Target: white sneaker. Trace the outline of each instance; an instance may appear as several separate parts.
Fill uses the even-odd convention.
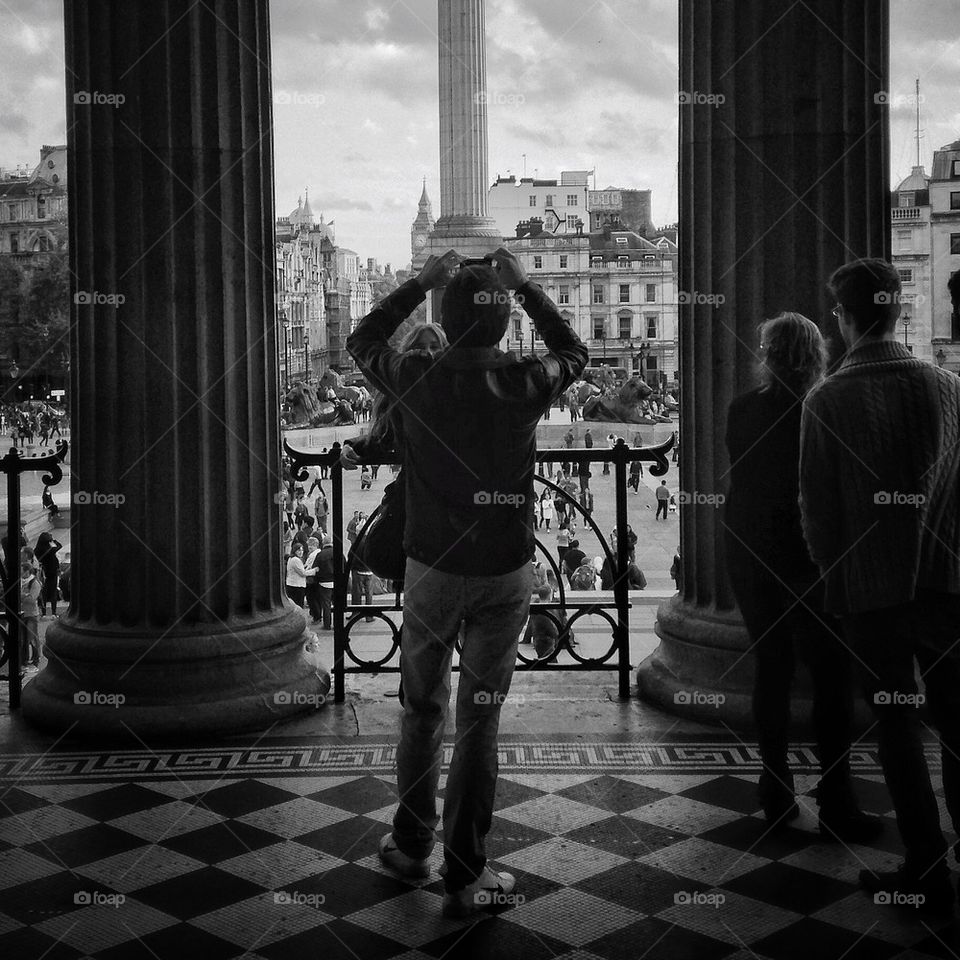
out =
[[[379,845],[379,855],[382,862],[399,875],[407,879],[427,879],[430,875],[430,865],[429,860],[417,860],[405,854],[396,846],[391,833],[388,833],[381,838]]]
[[[471,884],[459,891],[444,894],[442,913],[445,918],[464,918],[487,909],[510,905],[514,902],[511,896],[516,884],[514,876],[506,872],[496,873],[486,866],[480,876]]]

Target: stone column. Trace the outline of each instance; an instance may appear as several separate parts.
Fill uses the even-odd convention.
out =
[[[713,0],[681,0],[680,143],[680,339],[682,390],[681,490],[703,494],[725,493],[730,481],[724,439],[728,404],[738,394],[754,386],[758,323],[784,310],[796,310],[820,323],[828,336],[832,306],[824,283],[836,265],[863,256],[889,257],[888,110],[883,92],[889,90],[888,3],[853,4],[845,0]],[[640,695],[670,711],[736,725],[749,724],[753,660],[725,571],[722,511],[709,504],[681,507],[682,593],[659,608],[657,630],[661,645],[638,669]],[[702,703],[675,702],[681,692],[698,692]],[[721,709],[702,701],[711,694],[725,695]]]
[[[485,0],[438,0],[440,169],[441,189],[441,215],[428,239],[426,255],[442,255],[452,247],[464,257],[483,257],[501,246],[503,239],[494,219],[487,217],[488,163],[485,39]],[[427,319],[439,320],[442,291],[436,291],[427,301]]]
[[[69,612],[46,632],[47,667],[23,690],[24,717],[41,728],[84,734],[196,734],[262,728],[322,700],[330,681],[319,665],[301,614],[284,596],[280,541],[277,337],[274,296],[273,158],[268,0],[155,0],[132,11],[127,0],[65,0],[71,260],[76,292],[72,306],[72,600]]]

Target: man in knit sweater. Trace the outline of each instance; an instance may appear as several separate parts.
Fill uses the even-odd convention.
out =
[[[862,668],[864,691],[876,718],[884,776],[893,801],[905,849],[904,865],[889,873],[861,871],[860,882],[869,892],[922,896],[922,908],[934,912],[952,911],[954,899],[938,808],[923,753],[914,660],[918,661],[931,716],[941,736],[943,783],[954,828],[960,830],[960,536],[960,378],[914,356],[894,338],[901,287],[896,269],[882,260],[860,260],[837,269],[828,285],[837,302],[834,312],[848,353],[836,372],[812,390],[805,400],[801,428],[800,502],[804,532],[812,557],[821,569],[826,587],[825,608],[842,617],[846,639]]]

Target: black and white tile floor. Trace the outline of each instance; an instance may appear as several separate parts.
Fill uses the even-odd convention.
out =
[[[877,904],[855,886],[859,868],[894,866],[901,848],[873,744],[859,745],[853,761],[864,807],[889,818],[884,838],[871,847],[827,845],[816,834],[815,763],[809,746],[795,749],[803,815],[796,828],[770,837],[756,806],[757,753],[734,739],[647,742],[510,736],[502,739],[497,809],[487,851],[495,863],[514,873],[523,902],[478,921],[442,919],[440,876],[414,884],[393,877],[377,860],[376,842],[389,828],[395,803],[394,745],[376,737],[337,742],[320,738],[251,747],[98,751],[0,755],[0,957],[23,960],[95,957],[103,960],[361,958],[365,960],[473,957],[654,960],[807,960],[917,960],[960,956],[958,928]]]

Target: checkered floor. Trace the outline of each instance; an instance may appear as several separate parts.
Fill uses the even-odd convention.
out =
[[[710,960],[717,958],[864,960],[960,956],[959,930],[874,904],[854,883],[859,868],[894,866],[901,848],[872,745],[861,745],[854,759],[863,806],[888,817],[886,836],[874,846],[846,848],[823,844],[815,832],[814,767],[808,746],[795,751],[803,815],[796,828],[771,838],[755,806],[756,752],[731,741],[661,743],[510,740],[503,744],[497,810],[487,849],[492,860],[515,874],[523,903],[477,921],[452,921],[441,918],[442,883],[437,875],[417,884],[396,879],[377,862],[376,841],[388,830],[395,802],[392,745],[381,741],[334,742],[170,751],[122,751],[0,756],[0,956],[20,960],[96,957],[105,960],[359,958],[464,958]]]

